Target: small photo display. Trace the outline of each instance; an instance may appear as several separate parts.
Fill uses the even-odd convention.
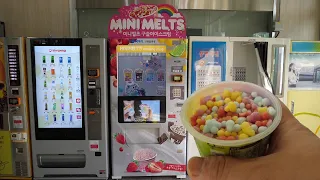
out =
[[[124,122],[160,122],[160,100],[124,100],[123,103],[123,112]]]

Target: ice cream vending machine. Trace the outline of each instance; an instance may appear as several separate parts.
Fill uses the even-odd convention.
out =
[[[28,103],[27,72],[26,67],[27,61],[25,54],[25,38],[0,38],[0,179],[32,179],[31,149],[30,144],[29,121]]]
[[[123,177],[144,176],[174,176],[178,178],[186,178],[186,131],[180,121],[180,111],[187,94],[187,44],[184,19],[182,15],[170,5],[152,5],[140,4],[123,7],[119,10],[120,14],[112,17],[109,26],[109,47],[110,59],[109,63],[110,73],[111,121],[111,132],[113,137],[111,141],[112,167],[112,179],[119,179]]]
[[[28,65],[30,120],[31,130],[33,168],[34,174],[34,179],[96,179],[108,179],[108,147],[107,142],[108,134],[108,122],[106,77],[107,73],[106,68],[106,39],[74,38],[29,38],[27,41]]]
[[[284,102],[286,102],[287,94],[287,71],[290,49],[290,39],[276,38],[233,37],[205,37],[191,36],[189,44],[189,78],[190,80],[188,84],[189,86],[188,94],[191,94],[198,89],[207,85],[223,81],[244,81],[253,83],[264,87],[281,99]],[[193,138],[189,138],[188,145],[189,152],[188,157],[199,155]]]

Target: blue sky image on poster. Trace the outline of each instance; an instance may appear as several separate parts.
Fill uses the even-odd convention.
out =
[[[194,41],[192,42],[192,46],[191,79],[191,93],[204,86],[207,85],[218,82],[225,81],[226,67],[226,42],[202,42]]]

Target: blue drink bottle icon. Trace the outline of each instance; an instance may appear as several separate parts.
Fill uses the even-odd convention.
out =
[[[68,62],[70,65],[71,61],[71,57],[68,57]]]
[[[72,122],[72,118],[73,118],[71,113],[70,118],[70,122]]]
[[[48,121],[49,119],[48,115],[45,116],[45,121]]]
[[[56,120],[56,115],[53,115],[54,121],[55,123],[57,119]]]
[[[66,120],[65,119],[64,114],[62,114],[62,121]]]
[[[63,57],[59,57],[59,63],[61,63],[62,65],[63,61]]]

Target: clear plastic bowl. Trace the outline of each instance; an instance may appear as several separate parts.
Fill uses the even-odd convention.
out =
[[[257,85],[251,83],[234,81],[235,82],[223,82],[210,85],[202,88],[193,93],[184,103],[180,114],[182,123],[186,129],[194,138],[201,156],[220,155],[228,155],[241,158],[252,158],[261,156],[265,154],[269,144],[270,134],[277,128],[280,123],[282,115],[282,109],[281,105],[280,100],[267,90]],[[218,94],[222,95],[223,91],[228,88],[231,88],[236,91],[247,92],[247,93],[256,92],[258,93],[258,95],[264,98],[268,98],[271,102],[271,106],[273,106],[277,113],[273,121],[272,125],[267,128],[267,130],[252,137],[246,139],[240,140],[220,140],[213,138],[208,137],[197,131],[193,128],[190,122],[190,119],[198,108],[200,107],[200,99],[207,96],[212,96]]]

